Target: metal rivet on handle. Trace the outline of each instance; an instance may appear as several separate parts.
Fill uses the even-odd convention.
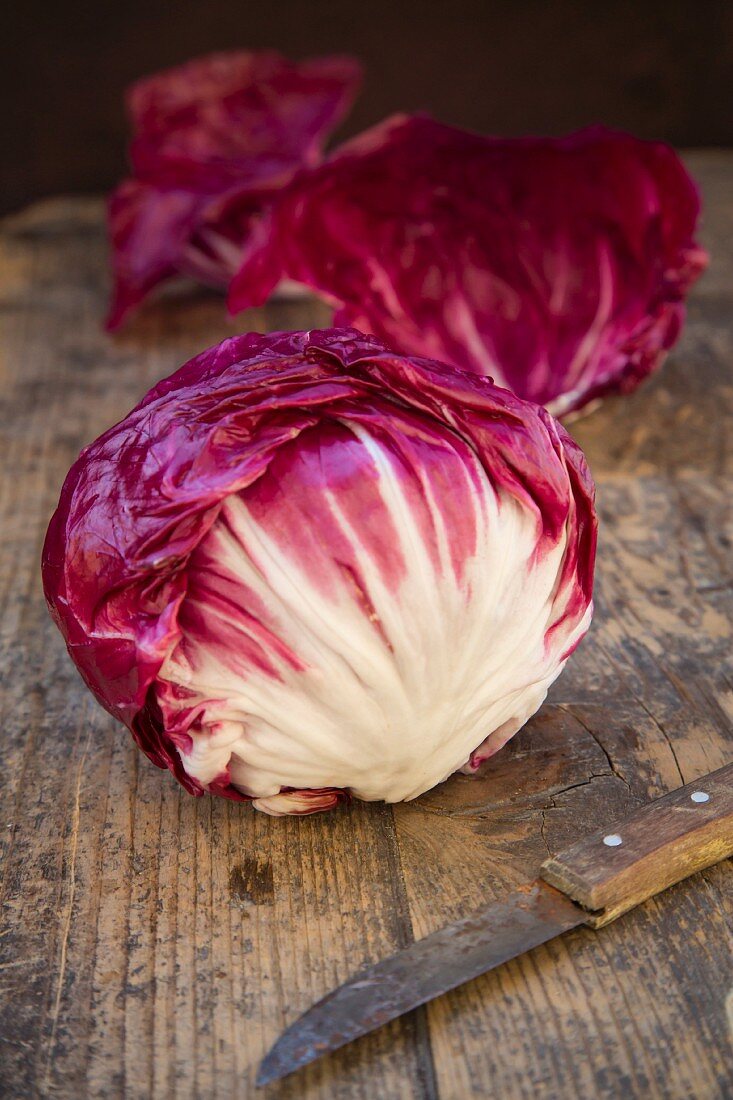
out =
[[[695,803],[705,803],[710,800],[710,796],[707,792],[701,791],[696,791],[691,794],[691,800]]]
[[[617,834],[609,834],[604,837],[603,840],[604,845],[612,847],[620,846],[623,842],[621,836]]]

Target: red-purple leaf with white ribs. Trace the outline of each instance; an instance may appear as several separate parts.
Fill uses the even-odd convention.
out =
[[[316,169],[300,174],[280,197],[247,246],[242,267],[229,288],[232,311],[261,303],[283,279],[302,283],[336,306],[336,322],[371,332],[404,354],[430,356],[485,376],[562,416],[609,392],[631,390],[658,365],[680,332],[687,289],[705,267],[706,255],[694,240],[699,204],[696,187],[670,147],[596,127],[562,138],[492,139],[445,126],[425,117],[396,116],[344,145]]]
[[[128,417],[85,450],[68,476],[44,549],[44,581],[48,602],[84,679],[108,709],[127,724],[153,761],[171,768],[188,790],[249,799],[268,813],[306,813],[332,806],[345,796],[393,801],[412,798],[462,768],[470,771],[504,744],[537,708],[590,623],[595,531],[592,484],[580,451],[546,412],[481,379],[427,360],[401,358],[353,329],[238,337],[204,353],[156,387]]]
[[[240,264],[245,243],[266,205],[300,168],[318,163],[326,137],[348,110],[361,78],[360,65],[350,57],[325,57],[292,64],[275,51],[233,51],[203,57],[136,82],[127,92],[127,107],[134,134],[130,150],[133,177],[124,181],[109,198],[109,227],[115,280],[107,327],[115,330],[156,285],[178,274],[224,289]]]

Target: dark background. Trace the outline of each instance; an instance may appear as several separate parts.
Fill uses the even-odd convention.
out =
[[[267,2],[128,0],[108,2],[7,0],[6,26],[0,35],[0,134],[3,164],[0,192],[0,211],[12,210],[39,196],[61,192],[94,192],[108,189],[123,173],[126,130],[122,107],[122,90],[134,78],[211,50],[236,47],[274,47],[294,58],[330,52],[353,52],[363,59],[367,72],[365,90],[339,136],[350,134],[398,109],[426,109],[446,121],[500,134],[558,133],[596,120],[625,128],[641,136],[663,138],[679,146],[733,145],[733,0],[608,0],[604,2],[513,0],[419,3],[396,0],[271,0]]]

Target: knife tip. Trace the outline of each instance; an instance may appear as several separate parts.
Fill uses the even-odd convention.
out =
[[[316,1047],[303,1043],[302,1039],[298,1042],[297,1023],[281,1035],[262,1060],[259,1066],[255,1081],[256,1087],[262,1087],[287,1076],[312,1062],[320,1056],[337,1048],[324,1044]]]
[[[256,1087],[261,1088],[288,1075],[311,1061],[313,1056],[302,1058],[288,1056],[287,1050],[283,1050],[282,1037],[267,1053],[260,1063],[255,1081]]]
[[[255,1081],[256,1088],[261,1088],[280,1078],[284,1075],[279,1066],[269,1059],[269,1055],[267,1055],[260,1064]]]

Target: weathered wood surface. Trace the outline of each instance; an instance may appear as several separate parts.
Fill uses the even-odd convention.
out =
[[[655,796],[733,759],[733,521],[733,156],[706,152],[689,158],[707,198],[705,238],[713,253],[713,267],[693,295],[686,333],[661,373],[629,399],[609,403],[572,427],[597,475],[602,530],[595,625],[540,713],[479,778],[457,777],[413,803],[393,807],[356,804],[326,816],[274,820],[220,799],[193,799],[148,762],[84,690],[42,605],[38,566],[42,537],[65,471],[82,445],[126,412],[149,385],[199,350],[237,329],[303,327],[326,321],[326,310],[308,303],[274,305],[229,324],[217,297],[199,292],[149,306],[122,336],[111,339],[100,330],[107,285],[99,203],[52,200],[4,222],[0,233],[1,415],[0,560],[2,934],[0,938],[0,1093],[6,1097],[250,1097],[257,1061],[286,1023],[351,972],[533,877],[546,856]],[[475,982],[264,1093],[274,1098],[430,1098],[708,1098],[733,1096],[733,873],[729,862],[701,874],[597,933],[581,929]]]

